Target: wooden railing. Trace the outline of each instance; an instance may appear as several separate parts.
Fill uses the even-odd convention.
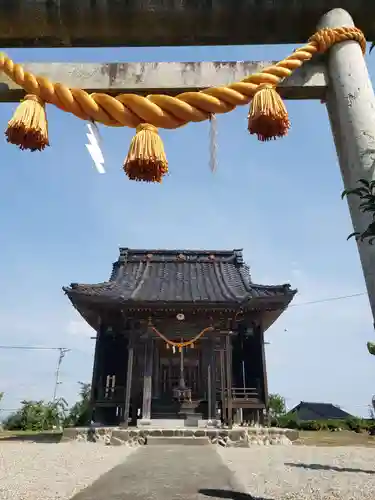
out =
[[[100,387],[97,392],[96,396],[96,400],[102,402],[124,402],[125,396],[125,387],[123,386],[116,386],[112,388],[110,388]]]
[[[125,398],[125,386],[117,386],[110,388],[100,387],[97,392],[95,396],[95,400],[102,402],[111,402],[115,403],[119,402],[123,402]],[[261,399],[261,389],[252,387],[238,388],[231,388],[231,397],[233,401],[252,401]],[[220,400],[222,395],[221,391],[217,390],[216,395],[217,401]],[[224,393],[225,398],[229,397],[228,396],[228,390],[225,388]],[[172,392],[169,394],[172,395]]]
[[[256,388],[252,388],[232,388],[230,394],[233,401],[240,401],[238,400],[247,401],[252,401],[261,399],[261,393],[260,389]],[[217,391],[217,400],[221,399],[222,395],[221,391]],[[224,389],[224,397],[227,398],[228,396],[228,389]]]
[[[232,388],[232,396],[233,400],[239,400],[237,399],[246,400],[250,400],[259,399],[260,397],[260,393],[259,389],[255,388]]]

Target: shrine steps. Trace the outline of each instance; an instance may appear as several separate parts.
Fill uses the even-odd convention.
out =
[[[277,445],[290,445],[299,438],[299,433],[293,430],[274,428],[248,427],[241,427],[230,429],[223,429],[211,427],[192,428],[180,427],[167,428],[153,427],[153,422],[151,425],[143,428],[100,427],[92,428],[64,428],[62,441],[88,441],[117,446],[123,445],[128,446],[172,444],[201,445],[209,444],[227,447],[243,447]]]
[[[201,419],[202,417],[202,413],[200,410],[202,404],[200,400],[193,401],[188,404],[181,403],[168,399],[153,399],[151,406],[151,416],[152,420],[160,421],[163,420],[179,420],[183,423],[188,416],[192,416],[196,415],[196,418]]]

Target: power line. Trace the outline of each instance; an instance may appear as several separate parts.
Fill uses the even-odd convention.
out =
[[[324,299],[317,300],[306,302],[299,303],[290,305],[289,308],[315,304],[329,302],[334,301],[343,300],[356,297],[368,295],[367,294],[366,292],[360,292],[362,293],[350,294],[352,295],[337,296],[331,297]]]
[[[0,345],[0,349],[11,349],[30,350],[57,350],[62,351],[60,350],[64,350],[67,348],[57,347],[49,347],[29,346],[19,346],[9,345],[11,346],[4,345]]]
[[[360,293],[351,294],[340,296],[336,296],[330,297],[323,299],[319,299],[311,301],[298,303],[296,304],[291,304],[288,308],[298,307],[316,304],[348,299],[367,295],[367,292],[358,292]],[[50,350],[64,352],[75,350],[76,349],[69,349],[64,347],[60,347],[32,346],[27,346],[5,345],[0,345],[0,349],[8,349],[31,350]],[[90,337],[91,339],[95,339],[97,337]]]

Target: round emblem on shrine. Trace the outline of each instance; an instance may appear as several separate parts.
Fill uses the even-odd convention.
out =
[[[185,319],[185,315],[182,313],[178,313],[176,316],[177,320],[182,321]]]

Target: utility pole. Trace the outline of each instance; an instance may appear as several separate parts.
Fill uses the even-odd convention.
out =
[[[70,351],[70,349],[64,348],[59,348],[59,353],[55,375],[55,380],[53,398],[53,402],[55,402],[57,393],[58,386],[61,384],[60,379],[60,369],[62,361],[65,356],[66,353]]]

